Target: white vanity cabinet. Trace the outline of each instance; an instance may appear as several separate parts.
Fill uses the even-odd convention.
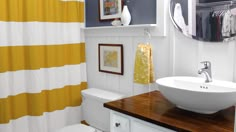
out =
[[[110,132],[175,132],[173,131],[180,132],[178,131],[185,132],[234,132],[234,125],[235,121],[234,119],[235,111],[235,107],[229,108],[215,114],[210,115],[200,114],[188,111],[183,110],[176,107],[164,98],[159,91],[154,91],[139,95],[126,98],[110,102],[104,104],[104,107],[110,109]],[[192,118],[196,116],[198,118]]]
[[[111,123],[110,124],[110,128],[111,132],[176,132],[174,131],[169,129],[153,124],[147,122],[130,116],[113,111],[111,111],[110,114],[110,119]]]

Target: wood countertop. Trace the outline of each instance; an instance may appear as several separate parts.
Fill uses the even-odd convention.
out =
[[[155,91],[153,92],[147,93],[115,101],[106,103],[105,102],[104,107],[105,107],[118,112],[140,119],[151,123],[171,129],[180,132],[234,132],[234,120],[235,108],[233,107],[218,112],[214,114],[206,115],[183,110],[176,107],[163,97],[159,91]]]

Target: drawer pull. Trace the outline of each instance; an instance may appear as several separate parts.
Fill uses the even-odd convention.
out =
[[[115,123],[115,126],[118,127],[120,126],[120,123]]]

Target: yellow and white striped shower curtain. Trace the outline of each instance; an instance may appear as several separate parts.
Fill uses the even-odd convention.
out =
[[[87,87],[86,74],[85,51],[85,45],[81,29],[84,25],[84,0],[0,0],[0,132],[50,132],[70,124],[79,123],[81,119],[81,91]]]

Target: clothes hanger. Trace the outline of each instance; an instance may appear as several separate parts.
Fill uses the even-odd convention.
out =
[[[232,3],[230,9],[232,15],[236,15],[236,2],[231,1],[233,2]]]

